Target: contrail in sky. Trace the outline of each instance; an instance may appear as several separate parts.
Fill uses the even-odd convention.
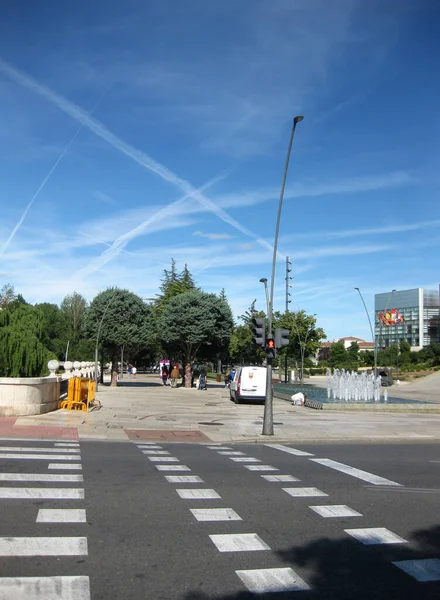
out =
[[[92,261],[78,272],[76,273],[76,277],[84,277],[94,273],[120,253],[131,240],[146,231],[149,226],[156,222],[161,220],[166,217],[172,217],[175,213],[176,207],[184,203],[192,194],[187,193],[175,201],[162,208],[131,230],[123,234],[116,238],[111,246],[98,257]],[[200,193],[213,185],[225,175],[219,175],[208,182],[197,191]]]
[[[0,72],[19,84],[35,92],[57,106],[61,110],[105,140],[116,149],[123,153],[164,180],[179,188],[186,196],[195,198],[207,209],[215,214],[221,219],[245,235],[254,239],[268,250],[273,251],[273,246],[265,240],[245,227],[241,223],[234,219],[224,210],[191,185],[188,181],[180,177],[165,166],[155,160],[147,154],[135,148],[115,135],[99,121],[91,117],[84,110],[29,76],[16,69],[4,60],[0,59]]]
[[[42,182],[26,207],[21,217],[3,246],[0,251],[0,257],[1,259],[19,229],[23,223],[30,209],[61,161],[71,147],[86,123],[85,119],[81,124],[71,139],[60,154],[55,162]],[[87,116],[90,117],[101,101],[107,90],[105,90],[98,100],[93,108]],[[1,60],[0,58],[0,70],[1,68]]]

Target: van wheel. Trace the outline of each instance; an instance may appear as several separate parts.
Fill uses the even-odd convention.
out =
[[[237,395],[234,399],[235,404],[240,404],[240,401],[238,397],[237,399]]]

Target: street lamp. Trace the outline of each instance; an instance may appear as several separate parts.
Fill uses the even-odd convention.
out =
[[[370,317],[363,297],[359,288],[355,287],[354,289],[357,290],[363,303],[367,316],[374,345],[374,374],[376,378],[377,376],[377,351],[375,334],[374,334]]]
[[[271,277],[270,296],[267,300],[268,310],[268,338],[272,338],[272,313],[274,294],[274,284],[276,264],[278,240],[283,200],[287,174],[296,125],[303,120],[304,116],[296,116],[293,121],[293,125],[290,137],[283,177],[279,201],[274,241]],[[272,376],[272,358],[267,357],[267,371],[266,394],[265,409],[264,407],[263,435],[274,435],[273,422],[273,399]]]
[[[268,289],[267,282],[267,278],[261,278],[259,281],[264,284],[265,290],[266,299],[267,313],[268,318],[269,320],[270,307]]]

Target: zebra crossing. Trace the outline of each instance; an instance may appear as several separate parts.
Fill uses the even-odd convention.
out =
[[[361,512],[345,504],[328,504],[329,493],[316,487],[304,485],[299,478],[291,474],[282,473],[277,466],[263,463],[261,459],[249,456],[244,452],[222,444],[211,443],[201,445],[251,472],[255,472],[267,483],[280,485],[279,489],[296,501],[303,499],[322,499],[326,502],[322,504],[310,504],[309,508],[317,517],[325,519],[358,519],[364,517]],[[137,445],[159,472],[176,473],[164,475],[167,481],[176,485],[175,492],[184,501],[200,500],[217,503],[222,498],[218,490],[208,487],[202,477],[196,474],[180,475],[180,471],[192,472],[191,466],[181,464],[173,448],[173,455],[158,444],[143,444],[138,441]],[[250,592],[257,593],[289,592],[311,590],[312,586],[291,567],[277,568],[238,569],[234,572],[241,582]],[[241,552],[252,553],[271,552],[271,548],[258,531],[243,533],[209,533],[208,537],[219,553],[234,553]],[[287,453],[300,460],[309,460],[338,472],[381,487],[401,487],[401,484],[329,459],[316,459],[312,453],[285,446],[266,444],[274,450]],[[351,528],[343,527],[340,531],[365,546],[400,545],[409,543],[404,537],[384,527],[367,527]],[[397,568],[419,582],[430,581],[440,581],[440,559],[428,559],[400,560],[390,561],[391,568]],[[232,507],[220,507],[218,505],[200,508],[189,507],[190,512],[197,522],[243,522],[242,516]],[[181,484],[192,484],[185,488]],[[193,484],[203,484],[197,488]],[[284,487],[287,482],[290,487]]]
[[[79,442],[44,442],[40,445],[0,445],[0,512],[7,509],[1,507],[1,502],[35,500],[43,507],[20,505],[20,520],[8,519],[7,531],[3,524],[0,540],[0,554],[2,565],[2,575],[0,579],[0,600],[91,600],[89,578],[87,574],[75,575],[71,573],[35,576],[26,576],[11,565],[19,565],[24,568],[40,557],[52,557],[59,560],[64,556],[73,561],[88,554],[88,539],[82,524],[86,523],[85,497],[82,473],[70,473],[82,470]],[[57,534],[57,527],[69,523],[74,529],[75,535],[63,536]],[[41,526],[41,535],[23,536],[16,532],[27,526],[35,532]],[[71,500],[80,505],[76,508],[70,508]],[[6,471],[18,466],[17,471]],[[17,558],[22,559],[18,562],[11,562]]]
[[[260,594],[265,593],[310,590],[309,586],[292,568],[282,568],[239,569],[235,571],[236,576],[249,591]],[[255,532],[249,533],[214,533],[207,535],[219,553],[252,552],[271,551],[270,546]],[[137,447],[141,450],[160,472],[165,471],[169,472],[192,471],[188,465],[180,465],[180,460],[160,445],[137,443]],[[242,518],[232,507],[220,507],[198,508],[190,507],[189,511],[197,522],[242,522]],[[177,487],[175,491],[182,500],[193,500],[216,501],[221,500],[221,496],[216,490],[207,487],[193,488],[185,488]],[[214,449],[234,461],[242,463],[255,462],[262,462],[257,459],[246,457],[244,453],[225,446],[210,444],[206,448]],[[179,484],[205,484],[204,480],[199,475],[165,475],[166,480],[170,483]],[[256,466],[245,464],[245,467]]]

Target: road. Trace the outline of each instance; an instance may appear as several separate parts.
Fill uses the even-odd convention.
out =
[[[2,516],[0,546],[0,600],[143,600],[242,600],[251,598],[352,599],[438,599],[440,595],[440,444],[379,445],[309,445],[305,446],[227,445],[30,441],[0,440],[0,508]]]

